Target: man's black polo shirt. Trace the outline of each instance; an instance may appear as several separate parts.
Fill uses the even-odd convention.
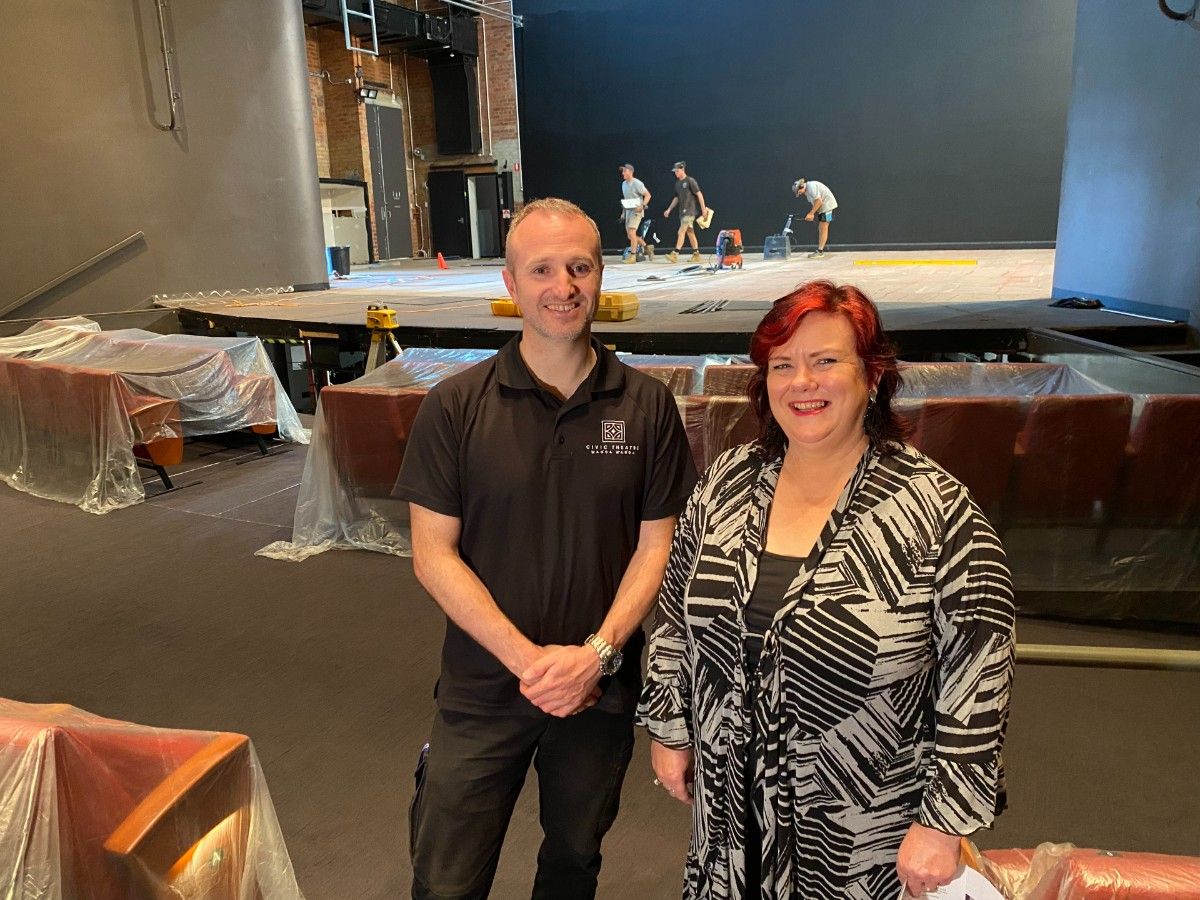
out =
[[[640,523],[679,514],[695,484],[696,474],[675,400],[663,384],[627,366],[593,339],[598,362],[573,396],[564,402],[537,384],[519,353],[519,338],[514,338],[495,356],[435,386],[421,406],[404,456],[395,496],[462,521],[459,555],[486,585],[504,614],[536,644],[580,644],[601,625],[636,546]],[[438,691],[439,707],[462,712],[531,714],[537,711],[520,693],[517,679],[493,656],[448,619]],[[624,647],[625,664],[606,687],[598,708],[614,712],[634,709],[640,688],[640,658],[645,636],[639,631]]]

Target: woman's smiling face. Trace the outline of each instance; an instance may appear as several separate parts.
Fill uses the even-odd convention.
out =
[[[787,438],[789,447],[804,448],[805,452],[824,449],[834,450],[853,445],[866,437],[863,422],[870,390],[863,361],[857,353],[854,331],[848,319],[841,315],[815,311],[804,316],[790,339],[772,351],[767,362],[766,387],[772,414]]]

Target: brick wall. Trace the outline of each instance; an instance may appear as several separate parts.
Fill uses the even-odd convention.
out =
[[[480,155],[440,156],[437,151],[432,82],[426,59],[402,54],[376,57],[348,52],[340,27],[306,26],[309,71],[328,71],[329,78],[309,77],[319,176],[365,180],[371,195],[371,165],[365,105],[357,99],[356,88],[363,81],[385,86],[379,92],[406,111],[406,146],[402,151],[409,171],[410,223],[414,252],[429,251],[427,174],[431,166],[460,166],[470,171],[499,171],[512,168],[520,153],[517,115],[512,25],[489,16],[478,17],[480,57],[477,67],[483,149]],[[446,15],[445,4],[423,0],[415,8]],[[374,223],[374,196],[370,196],[373,246],[378,255],[378,231]],[[520,173],[513,178],[520,198]],[[355,66],[362,67],[361,81],[356,79]],[[348,78],[356,81],[353,85],[342,83]]]
[[[317,164],[319,177],[329,177],[329,154],[326,124],[324,91],[321,86],[325,81],[309,75],[310,102],[315,134]],[[308,68],[309,73],[320,72],[322,69],[320,51],[315,31],[309,28],[306,33],[306,45]]]

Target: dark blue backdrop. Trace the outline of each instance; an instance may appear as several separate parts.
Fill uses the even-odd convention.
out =
[[[705,242],[722,226],[739,226],[748,245],[778,230],[788,211],[808,208],[790,198],[789,184],[801,175],[828,183],[841,204],[831,244],[1047,242],[1055,240],[1074,29],[1076,0],[904,0],[756,0],[750,3],[606,0],[516,0],[515,10],[526,18],[517,43],[525,196],[560,195],[578,202],[599,221],[607,247],[622,244],[617,166],[628,159],[652,192],[655,216],[670,202],[672,161],[685,158],[718,216]],[[813,241],[816,229],[801,222],[799,240]]]

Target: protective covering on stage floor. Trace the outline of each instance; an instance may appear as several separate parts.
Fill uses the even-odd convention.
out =
[[[0,479],[16,489],[45,498],[74,504],[91,513],[106,513],[145,499],[137,461],[166,466],[181,462],[184,438],[251,429],[262,435],[276,432],[284,440],[306,444],[307,435],[258,338],[216,338],[181,335],[161,335],[137,329],[102,331],[95,321],[77,319],[41,322],[15,337],[0,338]]]
[[[165,897],[246,900],[302,900],[258,758],[249,739],[240,734],[160,729],[105,719],[64,704],[36,705],[0,699],[0,897],[75,898],[82,900],[135,900]]]
[[[965,483],[999,532],[1008,552],[1022,611],[1096,619],[1140,618],[1200,622],[1200,376],[1126,357],[1110,359],[1097,355],[1018,363],[934,362],[906,364],[896,406],[912,428],[910,441]],[[481,358],[480,351],[424,351],[406,353],[366,378],[323,390],[291,542],[280,542],[259,552],[279,558],[299,559],[332,547],[355,547],[399,554],[408,553],[406,505],[392,496],[412,420],[429,387]],[[759,426],[744,392],[753,367],[739,360],[711,357],[624,357],[673,385],[695,461],[703,469],[725,448],[756,438]]]

